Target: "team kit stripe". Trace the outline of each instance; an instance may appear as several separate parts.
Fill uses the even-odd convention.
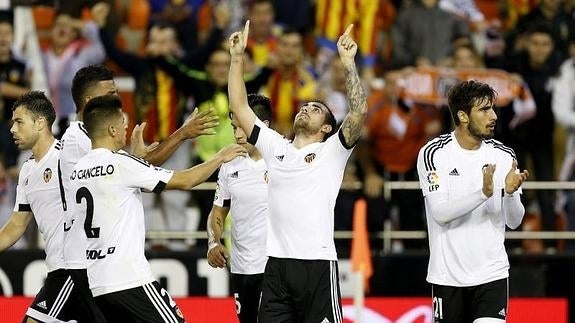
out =
[[[436,139],[436,140],[429,144],[425,149],[423,153],[423,158],[425,165],[425,169],[428,171],[435,170],[435,168],[432,162],[431,158],[433,158],[433,154],[435,153],[435,147],[442,145],[447,144],[451,138],[452,137],[448,134],[440,136]]]
[[[331,292],[332,312],[334,323],[343,323],[341,309],[339,305],[338,285],[337,272],[335,261],[329,261],[330,265],[330,278]]]
[[[161,315],[165,322],[170,323],[178,323],[178,321],[174,314],[159,294],[158,292],[152,284],[153,283],[149,283],[143,286],[145,292],[152,303],[160,315]]]
[[[150,164],[146,161],[142,159],[132,155],[128,153],[120,152],[115,152],[120,156],[124,156],[129,158],[140,163],[141,164],[147,167],[150,167]]]
[[[512,148],[506,146],[500,142],[496,140],[492,139],[487,139],[489,140],[485,140],[486,143],[491,144],[495,147],[493,148],[499,149],[511,155],[512,158],[516,159],[516,156]]]
[[[34,319],[41,322],[60,323],[66,323],[66,322],[50,316],[46,314],[32,308],[28,308],[26,314],[26,316]]]
[[[67,211],[67,206],[66,202],[65,191],[63,186],[62,175],[60,159],[58,159],[58,175],[59,187],[62,205],[64,211]]]
[[[53,317],[57,317],[65,304],[67,301],[70,295],[73,288],[74,284],[70,276],[69,275],[58,295],[51,309],[48,314],[49,316]]]
[[[81,131],[87,136],[89,136],[87,131],[83,125],[84,124],[80,124],[79,122],[78,126]]]
[[[425,167],[427,171],[432,171],[436,170],[433,160],[434,155],[437,150],[442,148],[450,142],[452,141],[451,135],[447,134],[439,137],[438,139],[427,146],[424,151],[424,161]]]

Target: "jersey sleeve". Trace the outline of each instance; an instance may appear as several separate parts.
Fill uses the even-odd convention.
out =
[[[20,172],[16,189],[16,197],[15,201],[14,212],[32,212],[31,207],[26,194],[24,187],[27,181],[27,163],[23,165],[23,166]]]
[[[154,166],[142,159],[123,151],[117,152],[119,162],[117,166],[121,167],[122,180],[125,185],[129,187],[139,188],[157,193],[162,192],[173,175],[174,171]]]
[[[218,174],[218,178],[215,192],[213,205],[220,207],[230,207],[231,198],[226,179],[225,167],[221,167]]]
[[[255,146],[266,160],[273,157],[274,149],[276,145],[284,143],[286,140],[282,135],[271,129],[263,122],[256,117],[254,126],[251,134],[248,140],[249,143]]]
[[[355,146],[347,147],[345,144],[345,140],[342,133],[341,129],[334,134],[328,138],[325,142],[325,148],[328,152],[332,159],[337,162],[344,167]]]
[[[447,176],[440,166],[443,164],[443,154],[437,149],[437,145],[430,143],[422,148],[419,152],[417,162],[418,175],[423,195],[425,196],[436,193],[447,193]]]

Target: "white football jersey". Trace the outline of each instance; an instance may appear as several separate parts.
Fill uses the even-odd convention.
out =
[[[284,258],[315,260],[338,260],[334,243],[334,208],[341,184],[346,163],[353,150],[344,147],[340,130],[324,142],[310,144],[300,149],[294,147],[290,141],[268,127],[256,117],[256,123],[248,141],[256,146],[264,158],[268,168],[269,200],[270,211],[267,244],[268,256]]]
[[[493,139],[484,140],[478,150],[463,149],[458,143],[453,132],[437,137],[422,147],[419,153],[417,165],[421,188],[424,196],[439,193],[447,193],[449,201],[455,201],[483,189],[483,166],[487,164],[496,164],[494,176],[494,192],[492,196],[468,214],[443,225],[438,224],[430,213],[426,198],[426,211],[429,235],[430,253],[427,281],[434,284],[450,286],[474,286],[508,277],[509,262],[504,245],[505,233],[505,218],[502,212],[502,191],[505,186],[505,178],[511,167],[515,155],[512,149]],[[517,193],[522,193],[520,188]]]
[[[37,161],[32,157],[23,164],[19,174],[14,211],[31,211],[34,215],[36,222],[45,242],[45,249],[46,257],[45,262],[49,273],[50,272],[58,269],[65,268],[63,256],[63,213],[59,179],[58,174],[58,163],[61,146],[60,141],[54,139],[54,142],[49,150],[41,160]]]
[[[99,148],[91,151],[79,160],[71,175],[71,190],[70,203],[76,203],[76,213],[85,215],[84,223],[77,223],[84,229],[88,243],[85,255],[88,260],[87,268],[90,287],[94,296],[97,296],[140,286],[155,280],[144,254],[145,244],[145,224],[144,213],[141,197],[141,190],[161,192],[172,176],[174,171],[152,166],[147,162],[123,151],[113,152],[107,149]]]
[[[237,274],[263,274],[267,260],[266,251],[266,236],[268,213],[267,169],[264,159],[256,161],[248,157],[240,156],[228,163],[222,165],[219,172],[217,186],[213,204],[220,207],[229,207],[232,219],[231,240],[232,244],[231,253],[231,272]]]
[[[84,214],[75,214],[74,209],[75,204],[72,193],[70,191],[70,177],[77,162],[91,150],[91,141],[81,121],[73,121],[66,130],[62,138],[62,150],[60,156],[60,160],[61,178],[63,186],[63,194],[64,216],[65,220],[64,227],[64,258],[67,269],[85,269],[87,265],[86,258],[87,239],[83,228]],[[78,226],[73,224],[78,222]]]

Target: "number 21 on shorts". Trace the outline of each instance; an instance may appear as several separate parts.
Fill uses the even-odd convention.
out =
[[[443,313],[442,298],[437,297],[433,297],[433,309],[434,317],[437,319],[443,319]]]

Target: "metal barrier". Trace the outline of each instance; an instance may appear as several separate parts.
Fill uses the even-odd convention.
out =
[[[391,225],[386,225],[382,231],[372,233],[370,237],[383,240],[383,250],[385,254],[391,250],[391,240],[416,239],[427,239],[427,231],[413,231],[391,230]],[[506,239],[515,240],[533,239],[550,240],[575,240],[575,231],[506,231]],[[152,239],[186,239],[190,238],[201,239],[207,239],[207,235],[206,231],[148,231],[145,238]],[[553,190],[575,190],[575,182],[561,181],[530,181],[523,183],[522,188],[526,190],[536,189]],[[384,184],[384,199],[390,200],[392,190],[421,189],[418,181],[391,181]],[[353,231],[334,231],[334,239],[353,239]],[[213,183],[202,183],[194,188],[194,190],[214,190],[216,185]],[[359,182],[358,182],[341,187],[345,189],[361,189],[363,185]]]

